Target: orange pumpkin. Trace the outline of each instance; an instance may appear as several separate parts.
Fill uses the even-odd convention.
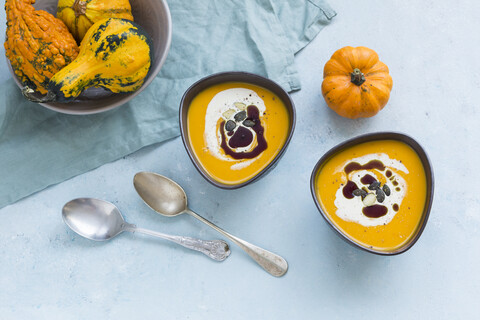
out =
[[[341,116],[353,119],[364,117],[371,117],[377,114],[388,102],[393,83],[387,65],[380,61],[378,55],[374,50],[364,47],[350,47],[348,46],[336,51],[324,67],[324,79],[322,85],[322,93],[326,102],[329,107]]]
[[[47,93],[46,86],[55,73],[59,71],[75,59],[79,51],[77,44],[62,21],[43,10],[36,10],[32,5],[36,0],[5,0],[5,7],[7,20],[6,39],[4,45],[6,55],[10,62],[13,70],[23,85],[38,91],[43,94]]]

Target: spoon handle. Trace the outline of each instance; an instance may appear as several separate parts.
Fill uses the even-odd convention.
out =
[[[214,224],[208,220],[197,214],[189,209],[188,208],[185,212],[203,222],[219,232],[231,240],[241,248],[263,268],[269,273],[274,276],[278,277],[282,276],[286,273],[288,269],[288,265],[285,259],[278,255],[254,245],[237,237],[230,234]]]
[[[204,240],[181,236],[176,236],[165,234],[147,229],[139,228],[134,225],[129,224],[124,227],[124,230],[132,232],[138,232],[161,238],[167,240],[171,241],[180,245],[186,248],[198,251],[217,261],[222,261],[226,259],[230,254],[229,246],[225,241],[221,240]]]

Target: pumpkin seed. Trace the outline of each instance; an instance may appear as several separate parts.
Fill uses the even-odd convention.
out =
[[[363,200],[363,204],[368,207],[368,206],[372,206],[375,202],[376,201],[376,197],[375,194],[371,193],[369,193]]]
[[[221,115],[225,118],[223,119],[229,119],[234,115],[236,111],[234,109],[230,109],[226,111]]]
[[[362,196],[362,198],[366,196],[367,194],[368,193],[361,189],[357,189],[355,190],[351,193],[355,196]]]
[[[387,195],[385,196],[390,196],[391,192],[390,187],[389,189],[388,185],[384,184],[382,190],[383,188],[383,192]]]
[[[361,196],[362,191],[361,189],[357,189],[355,190],[351,193],[355,196]]]
[[[385,193],[381,190],[383,189],[378,188],[376,191],[376,198],[379,203],[382,203],[385,199]]]
[[[235,107],[236,107],[241,110],[245,110],[247,106],[245,106],[247,105],[241,102],[236,102],[234,103]]]
[[[368,189],[371,190],[375,190],[379,188],[380,186],[380,182],[378,181],[377,181],[373,182],[373,183],[369,185]]]
[[[234,121],[230,120],[229,119],[226,123],[225,128],[228,131],[233,131],[235,129],[236,125],[236,123]]]
[[[247,116],[245,111],[242,111],[238,113],[234,116],[235,121],[240,122],[244,120]]]
[[[246,127],[253,127],[255,124],[256,123],[252,120],[247,119],[247,121],[246,119],[243,123],[243,125]]]

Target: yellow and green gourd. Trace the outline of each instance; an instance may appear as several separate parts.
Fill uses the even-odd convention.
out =
[[[29,99],[36,102],[69,102],[75,99],[86,89],[92,87],[101,87],[115,93],[121,93],[132,92],[141,87],[153,61],[153,46],[150,38],[140,26],[129,20],[114,18],[107,18],[97,22],[89,29],[81,43],[79,54],[75,60],[53,76],[47,86],[48,92],[44,98],[37,99],[31,95],[31,91],[24,89],[24,95]]]
[[[134,19],[131,10],[131,6],[129,0],[59,0],[57,7],[57,17],[63,21],[79,44],[91,26],[98,21],[107,18],[120,18],[133,21]]]

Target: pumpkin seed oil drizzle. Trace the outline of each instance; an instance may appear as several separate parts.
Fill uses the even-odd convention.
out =
[[[247,111],[244,115],[241,111],[234,116],[235,124],[233,120],[226,121],[228,122],[222,121],[220,127],[221,139],[221,147],[225,153],[235,159],[250,159],[254,158],[267,149],[267,142],[264,136],[264,129],[260,120],[258,108],[254,105],[247,106]],[[249,127],[256,133],[257,143],[256,147],[252,150],[248,152],[237,152],[233,149],[249,146],[253,141],[253,135],[247,127]],[[234,133],[233,131],[237,126],[237,122],[243,121],[238,127]],[[230,137],[228,143],[225,133],[225,129]]]
[[[387,184],[382,185],[379,181],[370,174],[366,174],[360,179],[361,183],[368,187],[368,190],[375,192],[375,198],[378,203],[383,203],[386,196],[390,196],[391,191]],[[350,162],[343,168],[346,175],[354,171],[363,170],[371,170],[376,169],[380,171],[385,171],[386,167],[380,160],[370,160],[366,165],[361,165],[356,162]],[[355,182],[348,180],[342,190],[344,197],[348,199],[352,199],[355,197],[361,197],[363,202],[369,193],[363,188],[358,188]],[[378,218],[387,214],[388,210],[386,206],[378,204],[371,205],[366,205],[361,209],[364,215],[370,218]],[[385,176],[389,178],[395,186],[399,184],[394,179],[390,170],[386,170]],[[394,203],[392,209],[397,212],[399,208],[398,204]]]

